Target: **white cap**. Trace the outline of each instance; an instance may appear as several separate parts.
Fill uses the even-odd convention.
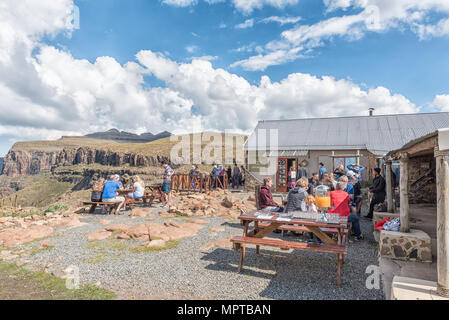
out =
[[[348,170],[350,171],[347,171],[347,176],[350,177],[354,176],[355,174],[352,170]]]

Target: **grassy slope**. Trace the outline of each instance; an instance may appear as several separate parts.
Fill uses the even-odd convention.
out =
[[[122,153],[133,153],[153,156],[155,155],[166,156],[168,157],[173,146],[180,142],[182,137],[186,138],[188,135],[190,139],[190,151],[193,152],[193,141],[192,134],[168,137],[146,143],[120,143],[109,140],[94,139],[85,137],[66,137],[56,140],[41,141],[19,142],[15,143],[11,150],[40,151],[44,151],[48,152],[53,151],[59,151],[65,148],[88,147]],[[236,146],[240,150],[241,150],[246,139],[246,135],[217,133],[221,136],[221,140],[224,146],[225,140],[225,136],[228,135],[235,137],[239,137],[242,139],[233,139],[234,148],[233,149],[233,154],[235,155]],[[210,144],[210,138],[209,141],[202,141],[201,144],[202,150],[206,145]],[[224,156],[224,152],[222,152],[223,158]]]
[[[0,300],[109,300],[115,298],[116,295],[111,291],[91,285],[82,285],[77,289],[66,289],[66,280],[54,276],[42,271],[33,272],[17,266],[15,264],[4,262],[0,259]]]
[[[61,139],[55,140],[30,141],[22,142],[17,142],[12,146],[11,150],[18,151],[16,150],[33,151],[44,151],[51,152],[60,151],[66,148],[89,147],[98,147],[106,145],[113,145],[118,143],[108,140],[95,139],[84,137],[62,137]]]

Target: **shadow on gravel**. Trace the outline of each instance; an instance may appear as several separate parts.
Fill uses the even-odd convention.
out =
[[[227,248],[217,248],[201,258],[212,263],[205,268],[209,270],[233,273],[237,280],[240,276],[271,279],[267,286],[260,288],[259,297],[267,299],[371,299],[376,297],[365,288],[365,275],[361,276],[362,270],[357,270],[358,276],[355,272],[360,261],[347,259],[342,266],[342,288],[337,288],[337,258],[334,254],[299,251],[285,252],[261,248],[261,255],[256,254],[256,249],[247,247],[242,273],[237,272],[240,253]],[[229,281],[236,281],[231,276]]]

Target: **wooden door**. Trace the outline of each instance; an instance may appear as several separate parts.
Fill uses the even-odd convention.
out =
[[[276,186],[276,190],[279,192],[287,192],[287,173],[288,175],[287,168],[287,158],[278,158],[277,182]]]

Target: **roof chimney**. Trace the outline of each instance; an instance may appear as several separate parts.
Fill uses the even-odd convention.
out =
[[[373,111],[376,109],[372,108],[369,108],[369,116],[373,116]]]

